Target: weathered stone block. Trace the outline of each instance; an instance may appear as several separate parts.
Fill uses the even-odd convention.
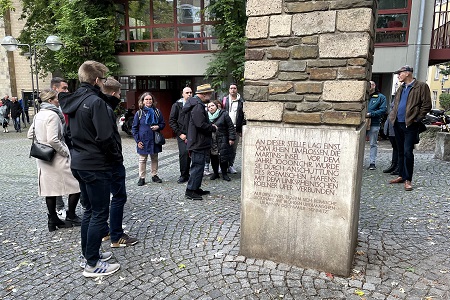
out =
[[[306,45],[301,45],[297,46],[293,46],[291,52],[291,57],[294,59],[301,59],[314,58],[318,57],[319,52],[319,48],[318,46]]]
[[[268,15],[277,14],[281,14],[282,12],[282,0],[248,0],[247,3],[246,8],[246,12],[247,16],[251,17],[252,16]]]
[[[269,101],[280,101],[287,102],[285,101],[294,102],[299,102],[303,101],[304,97],[303,95],[291,94],[277,94],[273,95],[269,95]]]
[[[270,34],[269,32],[270,37],[286,36],[290,36],[291,34],[291,26],[292,16],[290,15],[272,15],[270,18]]]
[[[269,19],[268,15],[263,17],[254,17],[248,18],[246,29],[246,37],[249,39],[259,39],[266,38],[268,37],[269,27]]]
[[[359,7],[366,7],[373,8],[374,4],[374,0],[333,0],[335,1],[330,1],[330,9],[349,9]]]
[[[433,157],[446,161],[450,161],[450,133],[442,132],[438,132],[436,135],[436,139],[435,156]]]
[[[305,73],[295,72],[280,72],[278,76],[278,80],[283,81],[291,80],[294,81],[305,80],[309,79],[309,75]]]
[[[370,75],[368,71],[365,67],[361,67],[355,66],[356,67],[352,67],[338,68],[338,79],[366,79],[368,80],[369,75]]]
[[[267,101],[268,99],[268,87],[266,86],[251,86],[245,85],[243,90],[244,92],[244,99],[247,101]]]
[[[368,62],[368,60],[364,58],[352,58],[348,59],[348,64],[351,66],[366,66]]]
[[[277,39],[276,44],[280,47],[289,47],[294,45],[298,45],[302,44],[302,38],[298,37],[295,37],[291,38]]]
[[[319,112],[328,110],[332,108],[332,104],[323,102],[302,102],[304,103],[299,103],[297,106],[297,110],[303,112]]]
[[[248,60],[261,60],[264,58],[265,52],[264,50],[246,49],[245,52],[245,59]]]
[[[314,12],[294,15],[292,21],[292,30],[294,35],[298,36],[302,36],[311,35],[319,33],[327,33],[334,32],[335,30],[336,11],[318,11]]]
[[[306,2],[301,2],[289,3],[289,2],[285,4],[286,10],[286,12],[291,13],[299,13],[317,11],[328,10],[329,8],[329,1],[308,1]]]
[[[335,59],[337,60],[329,59],[318,59],[316,60],[308,60],[307,63],[308,67],[312,67],[311,68],[315,67],[319,68],[328,67],[335,67],[346,66],[347,64],[347,60],[343,59]]]
[[[363,122],[364,118],[363,118],[361,113],[357,112],[339,112],[327,111],[323,113],[322,117],[323,123],[328,124],[350,125],[359,125]]]
[[[321,122],[321,114],[319,113],[306,113],[290,112],[286,112],[283,117],[283,121],[287,123],[304,124],[320,124]]]
[[[269,93],[270,95],[275,94],[285,93],[289,92],[293,90],[293,86],[292,82],[285,82],[279,83],[275,82],[271,82],[269,85]]]
[[[358,102],[362,101],[365,97],[366,81],[324,81],[322,99],[326,101],[347,102]]]
[[[295,93],[300,94],[318,94],[322,93],[323,89],[323,83],[315,82],[299,82],[294,84],[294,89]]]
[[[310,70],[309,68],[310,78],[312,80],[327,80],[336,79],[337,74],[337,70],[336,69],[324,68],[311,68]]]
[[[247,40],[246,43],[246,47],[248,48],[265,47],[269,47],[276,46],[276,42],[272,40],[263,39],[259,40]]]
[[[321,100],[321,96],[319,95],[305,95],[304,100],[307,102],[316,102]]]
[[[297,104],[293,103],[286,103],[285,105],[285,109],[291,111],[295,111],[296,109]]]
[[[279,63],[279,69],[280,71],[293,72],[302,72],[306,70],[306,62],[304,61],[284,61]]]
[[[284,104],[280,102],[250,102],[244,101],[244,111],[247,120],[262,121],[278,121],[278,122],[282,121],[283,110],[284,108]]]
[[[371,8],[354,8],[356,9],[340,10],[337,13],[337,20],[336,27],[338,31],[345,32],[356,32],[354,31],[362,32],[360,31],[366,32],[370,32],[373,30],[372,15],[373,13]],[[357,26],[354,25],[357,24]]]
[[[371,42],[371,38],[369,34],[365,32],[361,33],[346,33],[326,34],[319,36],[319,58],[337,58],[344,57],[342,58],[359,57],[367,57],[369,53],[369,47]]]
[[[289,49],[281,48],[272,48],[267,50],[267,58],[270,59],[288,59],[290,55],[290,53]]]
[[[274,78],[277,74],[278,68],[278,62],[274,61],[246,61],[245,64],[244,78],[251,80],[261,80]]]
[[[308,36],[302,37],[302,43],[305,44],[310,44],[317,45],[318,43],[318,36],[316,35],[312,36]]]
[[[354,111],[359,112],[363,111],[364,107],[364,104],[360,103],[333,103],[333,109],[336,111]]]

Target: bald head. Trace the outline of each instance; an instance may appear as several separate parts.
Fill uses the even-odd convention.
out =
[[[192,89],[189,87],[185,87],[182,92],[182,97],[183,97],[185,101],[190,97],[192,96]]]

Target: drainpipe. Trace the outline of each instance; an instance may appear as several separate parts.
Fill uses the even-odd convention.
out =
[[[419,24],[417,36],[417,45],[415,62],[414,69],[414,77],[417,77],[418,72],[419,68],[421,52],[422,42],[423,28],[425,9],[425,0],[421,0],[421,5],[419,19]]]

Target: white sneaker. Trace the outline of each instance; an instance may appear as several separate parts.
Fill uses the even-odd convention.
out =
[[[103,253],[99,251],[100,261],[104,262],[107,261],[112,258],[112,252],[103,252]],[[80,255],[79,260],[80,258],[80,262],[79,264],[81,268],[85,268],[87,264],[87,260],[85,259],[83,255]]]
[[[205,175],[203,176],[208,176],[212,174],[210,171],[205,169],[203,173]]]
[[[66,217],[66,210],[64,209],[60,209],[62,210],[57,210],[57,212],[58,216],[62,219],[65,219]]]
[[[228,169],[228,172],[231,174],[236,174],[237,173],[236,169],[232,166],[231,165]]]
[[[85,277],[97,277],[109,275],[114,273],[120,269],[120,264],[110,264],[107,262],[103,262],[99,260],[96,265],[92,267],[88,265],[84,268],[83,275]]]

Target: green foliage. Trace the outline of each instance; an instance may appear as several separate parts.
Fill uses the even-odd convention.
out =
[[[13,5],[11,0],[0,0],[0,16],[4,16],[4,14],[8,11],[14,11],[15,9]]]
[[[215,31],[215,35],[218,39],[219,45],[219,52],[214,53],[214,58],[209,64],[205,74],[206,77],[213,77],[212,84],[216,89],[228,90],[228,84],[233,82],[238,84],[238,87],[242,87],[243,83],[245,56],[245,44],[246,40],[245,33],[247,18],[245,12],[245,1],[239,0],[214,0],[206,9],[206,13],[209,13],[213,21],[218,21],[219,23],[214,25]]]
[[[445,110],[449,110],[450,108],[450,94],[446,93],[442,93],[441,95],[440,93],[439,99],[440,107]]]
[[[116,22],[114,5],[113,1],[89,1],[73,0],[69,1],[47,0],[22,0],[24,6],[22,17],[27,19],[25,26],[19,38],[20,42],[33,45],[45,43],[45,39],[50,35],[58,35],[65,45],[60,51],[53,52],[42,46],[36,47],[38,62],[38,67],[42,74],[58,71],[68,79],[76,79],[79,66],[86,60],[96,60],[106,65],[112,73],[118,73],[119,65],[114,55],[115,51],[115,42],[119,34],[119,27]]]

